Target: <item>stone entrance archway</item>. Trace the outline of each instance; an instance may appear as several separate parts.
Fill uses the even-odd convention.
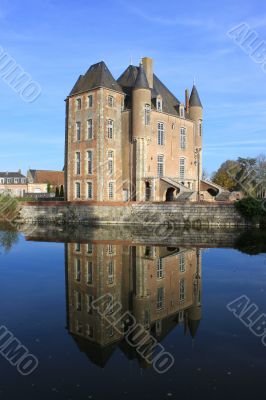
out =
[[[174,195],[175,189],[173,188],[168,188],[166,192],[165,201],[173,201],[175,200],[175,196]]]

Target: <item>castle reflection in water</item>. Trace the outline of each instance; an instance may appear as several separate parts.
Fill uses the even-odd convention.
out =
[[[139,323],[155,338],[160,342],[178,325],[183,325],[185,334],[195,337],[201,318],[201,251],[196,248],[178,248],[150,246],[133,246],[123,242],[115,242],[111,243],[98,241],[87,243],[69,243],[65,245],[66,259],[67,317],[67,328],[81,351],[85,353],[94,364],[104,367],[117,347],[130,359],[137,359],[142,367],[148,367],[135,350],[127,344],[122,335],[104,320],[91,306],[92,301],[106,294],[112,294],[114,300],[119,302],[122,306],[121,314],[127,311],[131,312]]]

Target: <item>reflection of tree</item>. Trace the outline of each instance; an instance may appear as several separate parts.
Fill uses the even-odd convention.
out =
[[[18,233],[15,228],[11,226],[8,224],[1,224],[0,227],[0,249],[3,248],[5,252],[6,252],[10,251],[13,246],[18,242]]]
[[[244,253],[251,254],[249,255],[254,255],[266,252],[266,231],[257,230],[255,231],[247,231],[242,234],[236,241],[234,247],[235,248]]]

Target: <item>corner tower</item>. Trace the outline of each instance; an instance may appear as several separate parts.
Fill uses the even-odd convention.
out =
[[[132,92],[132,126],[133,150],[135,165],[135,169],[133,179],[135,189],[133,195],[133,200],[141,201],[145,199],[145,188],[143,179],[146,175],[147,155],[147,141],[150,136],[151,128],[151,92],[144,68],[142,64],[140,64],[134,86]]]

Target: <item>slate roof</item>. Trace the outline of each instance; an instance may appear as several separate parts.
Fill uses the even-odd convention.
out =
[[[193,86],[189,101],[189,105],[190,107],[195,106],[197,106],[203,108],[202,105],[198,92],[195,85],[193,85]]]
[[[146,89],[150,89],[149,86],[146,75],[145,71],[142,65],[142,63],[138,69],[138,72],[136,80],[135,79],[134,89],[142,89],[140,88]]]
[[[180,102],[169,90],[159,79],[154,73],[153,77],[152,102],[153,109],[156,109],[156,98],[159,94],[162,99],[162,108],[163,112],[173,115],[179,115],[179,108]],[[139,71],[139,67],[134,66],[130,65],[122,74],[117,81],[127,95],[125,103],[125,107],[130,108],[131,104],[132,88],[135,86],[135,82]]]
[[[0,177],[3,178],[27,178],[24,175],[19,172],[0,172]]]
[[[80,93],[84,92],[100,87],[108,88],[118,92],[122,92],[122,88],[120,86],[116,81],[107,67],[105,63],[102,61],[91,66],[85,74],[86,75],[80,75],[77,81],[71,91],[69,96]]]
[[[63,171],[59,171],[39,170],[34,170],[30,169],[28,173],[28,177],[31,182],[31,183],[44,184],[50,184],[53,186],[59,186],[64,185],[64,173]]]

